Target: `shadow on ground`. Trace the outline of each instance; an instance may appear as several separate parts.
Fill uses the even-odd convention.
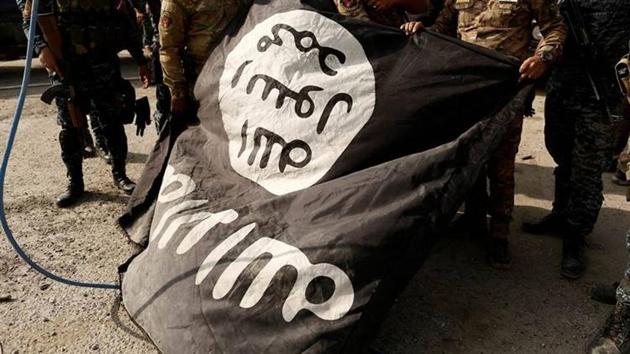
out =
[[[562,241],[557,237],[529,235],[520,231],[522,221],[536,219],[547,214],[550,209],[536,206],[523,205],[523,201],[534,199],[549,205],[553,194],[553,168],[520,163],[517,168],[517,200],[512,227],[511,246],[514,259],[512,269],[507,271],[494,270],[487,264],[486,241],[472,236],[451,231],[440,239],[426,263],[399,298],[386,319],[374,347],[384,353],[534,353],[581,353],[595,331],[603,322],[611,307],[590,301],[589,290],[595,282],[611,283],[621,277],[625,259],[623,241],[626,224],[609,220],[630,220],[630,212],[604,205],[597,228],[589,238],[588,258],[589,268],[584,278],[578,281],[569,282],[560,277],[559,270]],[[611,175],[605,174],[607,199],[625,196],[625,189],[607,182]]]

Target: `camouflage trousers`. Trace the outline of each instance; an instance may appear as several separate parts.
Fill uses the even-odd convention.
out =
[[[127,152],[127,139],[120,116],[119,104],[115,95],[117,87],[113,84],[121,80],[120,65],[117,57],[109,61],[93,62],[85,59],[71,62],[72,75],[78,79],[74,81],[76,93],[80,97],[79,108],[83,113],[97,112],[100,125],[102,132],[108,143],[112,157],[112,169],[124,169]],[[61,149],[61,157],[68,170],[80,170],[83,158],[83,152],[87,120],[82,127],[76,127],[72,121],[67,103],[63,99],[56,99],[58,124],[61,128],[59,135],[59,141]]]
[[[564,217],[571,228],[570,232],[583,237],[591,232],[597,220],[603,201],[603,190],[602,175],[608,165],[613,152],[615,123],[610,121],[590,92],[582,94],[566,89],[549,88],[546,96],[545,113],[545,142],[548,150],[557,165],[555,169],[555,194],[552,212]]]
[[[515,118],[505,138],[490,158],[485,169],[481,174],[466,201],[466,213],[476,219],[481,218],[485,219],[487,214],[491,216],[490,225],[491,237],[501,239],[508,238],[510,224],[514,207],[515,174],[515,158],[520,144],[523,125],[523,116]]]

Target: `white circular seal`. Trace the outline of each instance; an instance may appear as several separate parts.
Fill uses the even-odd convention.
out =
[[[223,122],[229,141],[229,156],[231,165],[237,173],[257,183],[273,194],[281,195],[312,186],[325,175],[372,115],[375,103],[375,82],[373,69],[359,41],[341,25],[313,11],[295,10],[274,15],[257,25],[242,38],[228,55],[220,81],[219,103]]]

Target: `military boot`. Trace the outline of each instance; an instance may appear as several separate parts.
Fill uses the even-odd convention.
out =
[[[96,154],[106,162],[106,163],[111,165],[112,161],[112,158],[108,148],[107,149],[107,145],[102,142],[98,142],[98,138],[95,145],[96,150]]]
[[[108,121],[108,124],[103,127],[107,142],[110,151],[112,162],[112,174],[114,182],[117,187],[128,195],[132,194],[136,184],[127,177],[126,172],[127,144],[127,139],[125,134],[123,125],[121,123]]]
[[[617,301],[616,296],[616,291],[619,286],[620,282],[616,282],[611,284],[595,284],[591,289],[591,299],[599,302],[604,304],[615,305]]]
[[[111,155],[108,146],[104,131],[98,114],[93,113],[89,117],[90,124],[94,135],[94,141],[95,153],[101,158],[108,164],[111,164]]]
[[[112,154],[112,172],[113,180],[116,186],[121,190],[130,196],[132,194],[135,188],[136,184],[127,177],[126,172],[126,161],[123,159],[118,159],[116,155]]]
[[[493,217],[491,221],[490,243],[489,258],[490,264],[493,268],[502,270],[511,269],[512,259],[508,240],[509,230],[509,222],[495,217]]]
[[[61,208],[69,207],[78,201],[84,192],[84,187],[82,170],[83,152],[83,146],[80,135],[82,133],[77,129],[67,126],[63,126],[59,134],[59,141],[61,149],[61,156],[67,170],[68,184],[65,192],[60,195],[56,198],[56,205]]]
[[[621,304],[617,304],[612,313],[607,320],[603,328],[589,345],[587,349],[587,353],[594,354],[626,354],[630,353],[630,309]]]
[[[136,186],[136,184],[127,177],[126,172],[124,166],[121,168],[117,168],[113,169],[113,178],[114,182],[118,188],[130,196],[132,194]]]
[[[572,235],[565,235],[563,239],[563,246],[561,266],[561,275],[568,280],[576,280],[582,277],[586,269],[586,263],[584,257],[584,249],[585,245],[584,236],[574,234]]]
[[[77,202],[83,194],[84,190],[83,175],[82,177],[81,164],[77,167],[69,168],[68,175],[68,182],[65,193],[64,192],[56,198],[56,205],[60,208],[65,208],[71,206]]]

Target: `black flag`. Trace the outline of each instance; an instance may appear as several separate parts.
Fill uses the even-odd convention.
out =
[[[257,1],[233,25],[223,42],[214,49],[197,83],[195,94],[200,103],[199,123],[161,136],[122,222],[132,239],[145,249],[130,262],[123,279],[124,306],[162,352],[170,353],[287,353],[352,352],[361,350],[377,329],[389,305],[426,258],[440,229],[454,214],[493,149],[499,144],[513,117],[521,113],[529,89],[518,87],[518,65],[513,59],[426,31],[410,38],[398,30],[354,20],[318,10],[296,0]]]

